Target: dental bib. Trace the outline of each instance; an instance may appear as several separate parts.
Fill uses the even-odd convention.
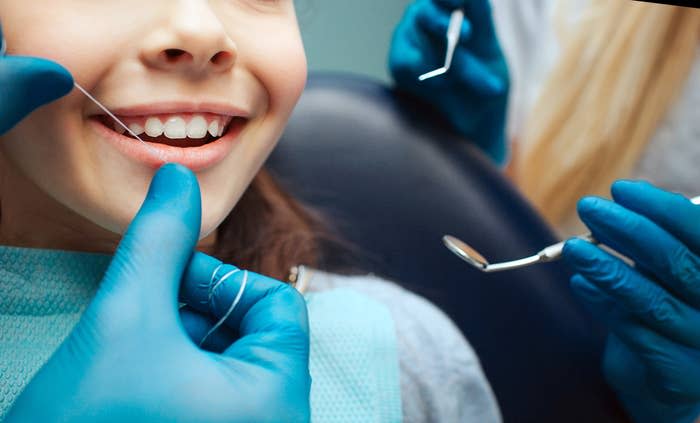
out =
[[[310,369],[312,378],[311,397],[311,422],[401,422],[402,416],[400,382],[396,333],[391,315],[386,307],[372,299],[348,289],[336,289],[325,292],[306,294],[309,315],[311,348]]]
[[[349,421],[400,422],[402,416],[396,336],[392,318],[384,306],[351,290],[338,289],[307,294],[311,334],[310,372],[313,378],[311,392],[312,421],[334,422]],[[107,255],[6,247],[0,246],[0,420],[2,420],[17,396],[68,335],[79,319],[94,295],[111,258]]]
[[[11,405],[41,366],[47,361],[77,323],[96,291],[100,280],[110,261],[110,257],[101,255],[4,247],[0,248],[0,422],[4,418]]]

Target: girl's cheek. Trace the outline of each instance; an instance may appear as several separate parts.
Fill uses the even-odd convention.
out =
[[[263,60],[263,64],[260,67],[260,72],[265,80],[262,84],[266,85],[270,93],[271,102],[270,106],[273,112],[291,111],[297,102],[304,89],[307,78],[307,63],[301,40],[297,42],[290,40],[286,45],[287,48],[278,49],[272,54]]]

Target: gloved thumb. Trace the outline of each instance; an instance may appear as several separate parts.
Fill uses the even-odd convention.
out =
[[[53,101],[69,93],[73,87],[73,79],[70,73],[59,64],[39,58],[14,56],[0,57],[0,136],[8,131],[21,120],[37,108],[45,104]]]
[[[167,164],[156,173],[151,183],[146,199],[125,234],[107,271],[96,296],[88,310],[96,314],[106,313],[105,320],[112,321],[117,317],[128,318],[125,313],[132,312],[137,319],[147,316],[151,323],[156,319],[163,319],[158,325],[179,325],[177,295],[181,279],[199,238],[201,221],[201,196],[196,176],[188,169],[178,164]]]

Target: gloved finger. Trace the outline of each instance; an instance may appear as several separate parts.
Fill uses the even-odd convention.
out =
[[[587,309],[597,318],[604,322],[617,337],[626,345],[629,350],[634,352],[647,370],[647,385],[661,401],[684,401],[690,398],[697,398],[700,393],[700,385],[697,381],[700,376],[700,358],[698,351],[678,344],[663,337],[646,327],[625,311],[615,306],[599,288],[581,275],[572,277],[571,286],[578,298],[582,300]],[[683,367],[688,367],[688,374],[683,373]]]
[[[578,209],[581,218],[591,230],[596,239],[633,260],[637,266],[654,275],[672,292],[682,300],[694,307],[700,307],[700,259],[677,239],[649,219],[613,202],[588,196],[579,202]]]
[[[180,319],[185,330],[190,339],[194,344],[199,346],[200,343],[216,323],[211,317],[200,313],[190,307],[186,306],[180,309]],[[221,353],[239,337],[227,327],[224,326],[211,333],[207,338],[205,344],[201,346],[205,350],[217,353]]]
[[[0,135],[7,132],[34,110],[43,105],[51,102],[69,93],[73,87],[73,78],[67,70],[58,64],[44,59],[29,57],[7,56],[0,58]]]
[[[700,357],[700,352],[696,349],[686,347],[662,336],[635,320],[623,315],[619,315],[609,319],[612,323],[611,329],[629,349],[636,352],[647,369],[647,384],[656,398],[667,404],[678,403],[697,402],[700,397]]]
[[[443,44],[445,44],[444,37],[438,39],[432,34],[422,31],[418,22],[421,11],[430,0],[421,0],[407,7],[403,18],[396,28],[393,37],[393,41],[391,45],[389,62],[390,70],[396,81],[412,87],[417,87],[416,81],[420,75],[444,65],[445,55]],[[429,80],[424,82],[432,84],[434,81]]]
[[[406,13],[406,17],[409,22],[415,22],[415,27],[421,29],[435,40],[441,40],[443,45],[446,43],[446,36],[451,18],[452,10],[441,7],[430,0],[421,0],[409,6]],[[466,17],[461,27],[460,44],[466,44],[471,34],[472,29],[469,21]]]
[[[646,363],[615,334],[610,334],[607,340],[603,360],[603,371],[607,382],[616,390],[617,394],[626,398],[625,402],[640,401],[649,402],[659,395],[655,393],[657,389],[653,387],[656,382],[653,374],[648,373]],[[656,412],[653,419],[649,414],[644,417],[650,421],[664,421],[668,419],[672,421],[681,421],[681,419],[670,419],[675,408],[663,407],[662,403],[657,403],[643,411],[648,413],[650,408]],[[633,421],[643,421],[642,416],[636,417]]]
[[[185,269],[192,255],[200,234],[201,212],[201,196],[196,176],[188,169],[178,164],[167,164],[158,170],[152,181],[146,198],[119,245],[90,308],[98,315],[104,307],[107,316],[124,316],[128,311],[141,318],[146,314],[150,322],[158,318],[158,326],[181,329],[177,318],[178,314],[177,291]]]
[[[644,363],[636,353],[628,348],[615,334],[610,334],[607,339],[602,363],[603,373],[609,385],[613,387],[618,393],[638,394],[647,387],[647,371]]]
[[[453,68],[450,71],[459,87],[467,92],[475,92],[479,94],[490,96],[498,96],[504,94],[508,88],[508,81],[502,77],[495,73],[494,69],[488,64],[468,50],[464,49],[460,49],[455,52]]]
[[[611,191],[615,201],[626,208],[646,217],[667,231],[684,244],[696,254],[700,254],[700,212],[700,206],[694,204],[687,198],[681,194],[665,191],[645,181],[617,181],[612,186]]]
[[[417,8],[416,3],[407,8],[405,15],[394,31],[393,39],[389,53],[389,62],[390,72],[398,83],[402,83],[410,87],[416,86],[415,82],[420,74],[427,71],[425,69],[432,67],[434,68],[442,65],[441,61],[444,61],[444,56],[440,59],[440,54],[434,49],[430,48],[430,41],[425,39],[415,31]]]
[[[575,295],[580,299],[584,306],[595,315],[602,314],[600,313],[607,314],[615,305],[614,301],[606,294],[594,284],[589,281],[581,274],[578,273],[573,275],[570,281],[570,285]]]
[[[626,406],[627,411],[633,421],[647,421],[651,422],[674,421],[683,421],[690,415],[699,415],[692,412],[698,406],[692,403],[689,408],[677,404],[669,405],[658,400],[653,385],[655,381],[647,372],[646,364],[642,360],[637,353],[632,350],[614,334],[610,334],[607,340],[603,357],[603,372],[607,382],[616,392],[618,396]]]
[[[564,256],[568,263],[588,281],[593,284],[615,302],[619,308],[634,316],[657,332],[677,342],[700,349],[700,312],[675,298],[660,286],[646,278],[618,258],[581,239],[574,239],[565,243]]]
[[[299,293],[288,285],[262,275],[237,269],[203,253],[198,252],[193,255],[183,279],[180,300],[201,313],[209,313],[216,320],[226,317],[223,323],[240,334],[240,338],[225,351],[226,355],[254,362],[264,361],[289,362],[308,360],[309,343],[308,320],[305,301]],[[240,301],[231,309],[238,296]],[[215,271],[217,276],[211,278]],[[245,288],[241,289],[245,280]]]
[[[635,322],[634,318],[618,308],[614,300],[581,275],[575,275],[571,281],[571,287],[577,297],[592,314],[607,325],[614,332],[609,335],[603,361],[603,371],[607,381],[618,393],[626,405],[635,404],[629,411],[636,420],[662,421],[672,415],[685,416],[689,415],[687,407],[675,404],[670,407],[661,402],[681,401],[693,395],[694,387],[689,392],[684,385],[694,383],[689,380],[682,385],[673,385],[677,368],[671,367],[664,371],[664,366],[660,366],[655,359],[666,356],[662,350],[660,355],[656,353],[656,348],[674,345],[665,341],[658,343],[659,336],[654,336],[653,331],[646,330],[645,333],[650,333],[651,337],[639,338],[630,343],[623,342],[623,337],[635,337],[629,330],[628,322]],[[692,351],[684,347],[678,346],[687,351]],[[682,389],[683,395],[677,395]],[[683,421],[680,418],[672,421]],[[642,345],[636,345],[638,340]],[[671,352],[671,357],[675,354]]]

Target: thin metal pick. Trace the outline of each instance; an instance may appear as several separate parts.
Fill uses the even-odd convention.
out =
[[[464,20],[464,11],[461,9],[457,9],[452,12],[446,36],[447,40],[447,50],[443,67],[439,68],[419,76],[419,81],[423,81],[446,73],[450,70],[456,47],[459,42],[461,34],[461,30]]]
[[[534,264],[554,261],[561,258],[566,240],[547,247],[532,256],[510,261],[498,263],[490,263],[475,249],[463,241],[450,235],[443,236],[443,242],[448,249],[463,260],[479,270],[486,273],[496,272],[526,267]],[[595,244],[600,243],[590,233],[578,236],[579,238]],[[700,196],[690,199],[693,204],[700,205]]]

